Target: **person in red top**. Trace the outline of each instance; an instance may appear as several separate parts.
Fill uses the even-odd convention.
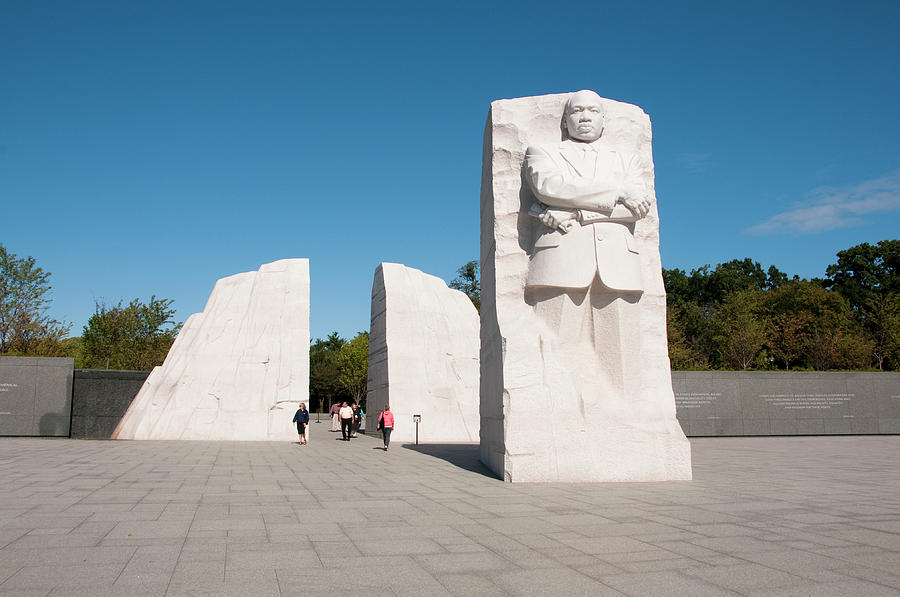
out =
[[[394,426],[394,416],[390,411],[390,407],[386,404],[383,412],[379,414],[378,421],[383,433],[384,443],[384,450],[387,451],[390,443],[390,436]]]

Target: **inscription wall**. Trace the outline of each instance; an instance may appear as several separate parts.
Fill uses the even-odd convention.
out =
[[[848,434],[900,434],[900,373],[814,372],[716,372],[672,371],[678,420],[687,436],[807,435]]]
[[[0,436],[68,436],[70,431],[71,401],[74,360],[69,358],[0,357]]]

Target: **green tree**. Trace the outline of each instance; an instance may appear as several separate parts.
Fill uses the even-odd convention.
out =
[[[70,324],[53,319],[47,314],[50,304],[49,292],[51,288],[49,281],[50,273],[37,266],[34,257],[19,258],[0,244],[0,354],[11,352],[24,355],[49,356],[56,356],[61,353],[59,342],[70,330]]]
[[[866,332],[872,347],[872,362],[880,369],[900,369],[900,356],[897,352],[897,314],[900,295],[900,240],[883,240],[874,245],[864,243],[837,253],[837,263],[828,266],[826,273],[829,277],[823,283],[825,287],[832,288],[848,300],[856,318]]]
[[[865,312],[867,316],[865,324],[869,332],[873,347],[873,360],[879,370],[895,370],[900,369],[900,293],[889,292],[870,298],[865,305]]]
[[[317,339],[310,345],[310,393],[311,409],[322,412],[329,408],[333,402],[346,400],[350,398],[349,394],[342,386],[339,379],[340,370],[338,357],[341,349],[347,342],[337,332],[333,332],[325,339]]]
[[[470,261],[457,270],[457,276],[449,283],[449,287],[463,292],[468,296],[479,313],[481,304],[480,295],[479,265],[478,261]]]
[[[353,339],[342,346],[338,354],[339,372],[339,381],[341,385],[350,395],[353,400],[365,408],[365,400],[367,389],[369,341],[369,332],[359,332]]]
[[[827,266],[825,286],[838,292],[850,302],[852,308],[856,310],[864,309],[869,301],[877,296],[889,293],[900,293],[900,240],[883,240],[874,245],[863,243],[837,253],[837,263]]]
[[[766,318],[761,315],[763,290],[747,289],[733,292],[725,296],[717,312],[713,323],[717,332],[715,337],[717,342],[721,360],[728,369],[746,370],[756,365],[766,339]]]
[[[806,312],[787,313],[783,312],[770,315],[767,342],[770,353],[775,361],[776,365],[781,364],[786,370],[796,363],[808,348],[808,343],[803,335],[802,331],[810,326],[810,314]]]
[[[157,299],[154,295],[147,304],[135,299],[125,306],[121,302],[112,306],[99,302],[95,303],[95,311],[84,328],[82,338],[83,361],[87,368],[147,370],[162,364],[182,325],[171,320],[175,312],[171,307],[173,301],[169,299]]]
[[[776,290],[765,293],[769,321],[782,324],[782,331],[769,335],[768,342],[773,355],[780,355],[779,359],[789,358],[784,367],[812,368],[817,370],[865,368],[871,360],[872,346],[854,315],[849,302],[840,294],[811,281],[791,281]],[[779,335],[790,336],[791,347],[781,346]],[[793,323],[783,323],[792,319]]]
[[[702,370],[708,368],[708,362],[704,355],[697,346],[690,343],[685,333],[682,315],[682,307],[676,304],[671,304],[667,310],[667,330],[669,357],[672,370]]]

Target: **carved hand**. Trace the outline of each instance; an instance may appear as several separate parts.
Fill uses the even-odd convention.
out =
[[[569,212],[565,212],[552,210],[544,210],[537,218],[546,226],[552,229],[558,229],[563,233],[567,233],[574,226],[575,222],[573,216]]]
[[[619,199],[619,202],[629,209],[635,217],[642,218],[646,216],[650,208],[650,201],[645,197],[639,198],[625,197]]]

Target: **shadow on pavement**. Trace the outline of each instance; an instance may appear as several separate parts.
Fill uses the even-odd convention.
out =
[[[402,444],[403,448],[411,450],[446,461],[460,468],[493,478],[498,477],[479,461],[479,444]]]

